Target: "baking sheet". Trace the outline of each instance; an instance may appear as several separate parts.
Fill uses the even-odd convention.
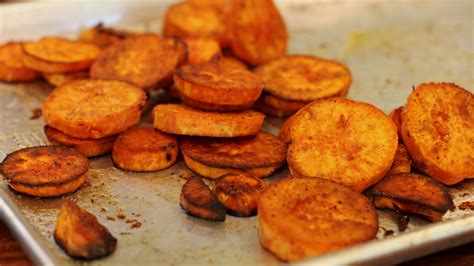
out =
[[[121,264],[208,264],[269,265],[281,263],[259,245],[257,217],[241,218],[227,216],[225,223],[212,223],[187,216],[179,207],[179,195],[186,176],[192,174],[181,161],[169,169],[154,173],[135,173],[120,171],[113,166],[109,155],[90,160],[90,172],[87,184],[73,195],[52,199],[33,198],[17,194],[10,190],[4,182],[0,182],[0,208],[2,217],[12,228],[36,260],[43,264],[55,264],[80,263],[66,256],[53,241],[52,234],[59,207],[65,198],[73,198],[105,224],[118,239],[118,246],[114,255],[89,263],[106,265]],[[468,1],[279,1],[278,5],[286,21],[290,34],[290,54],[309,54],[341,60],[349,66],[354,78],[349,97],[374,104],[387,113],[404,103],[413,85],[429,81],[445,81],[454,82],[471,91],[474,84],[473,72],[472,3]],[[52,1],[45,3],[24,3],[0,7],[0,41],[35,39],[45,35],[58,34],[75,37],[79,28],[103,21],[123,29],[160,32],[163,13],[171,2],[107,2],[95,3],[91,1],[59,2]],[[474,211],[456,209],[445,214],[445,222],[429,225],[422,219],[411,217],[407,232],[399,233],[394,214],[389,211],[379,211],[380,227],[394,231],[395,235],[383,240],[383,229],[376,240],[308,261],[310,263],[394,263],[459,244],[474,241]],[[53,88],[43,82],[10,84],[0,83],[0,161],[11,151],[26,147],[46,144],[42,119],[31,120],[32,110],[41,107],[41,102]],[[466,181],[450,189],[456,206],[462,202],[474,200],[474,181]],[[267,119],[265,129],[275,133],[282,121],[278,119]],[[283,168],[266,181],[270,182],[288,174]],[[167,101],[161,94],[155,96],[155,102]],[[146,125],[150,123],[146,114],[142,123]]]

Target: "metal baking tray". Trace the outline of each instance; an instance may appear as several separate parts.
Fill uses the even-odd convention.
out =
[[[5,183],[0,181],[0,216],[14,232],[34,261],[40,264],[77,264],[81,262],[70,258],[54,243],[52,233],[60,205],[66,198],[75,198],[80,205],[96,215],[118,239],[117,251],[113,255],[88,263],[106,265],[127,264],[154,264],[167,265],[206,264],[271,265],[281,263],[259,245],[257,217],[243,218],[228,216],[224,223],[212,223],[187,216],[179,207],[179,195],[186,176],[192,174],[181,161],[169,169],[153,173],[130,173],[114,168],[109,155],[90,160],[90,170],[87,184],[74,194],[52,199],[33,198],[15,193]],[[430,81],[445,81],[454,82],[472,91],[474,83],[472,72],[473,51],[471,1],[281,1],[277,3],[286,21],[290,34],[289,52],[293,54],[310,54],[340,60],[350,66],[354,79],[349,95],[350,98],[371,103],[388,112],[404,103],[414,84]],[[100,21],[128,30],[160,32],[163,14],[170,2],[139,2],[48,1],[41,3],[23,3],[0,6],[0,42],[12,40],[31,40],[47,35],[75,36],[80,28],[93,25]],[[369,264],[396,263],[474,240],[474,211],[456,208],[445,215],[442,222],[431,224],[412,215],[406,232],[399,232],[392,211],[378,211],[381,228],[394,231],[393,236],[385,237],[382,229],[374,240],[323,256],[305,260],[302,264]],[[42,131],[43,121],[29,119],[33,110],[41,107],[41,102],[53,88],[43,82],[10,84],[0,83],[0,161],[13,150],[47,143]],[[474,179],[449,188],[457,207],[461,202],[474,200]],[[282,121],[268,118],[264,129],[276,133]],[[271,182],[289,173],[283,168],[266,181]],[[154,102],[164,101],[163,95],[157,94]],[[145,114],[143,124],[151,124]]]

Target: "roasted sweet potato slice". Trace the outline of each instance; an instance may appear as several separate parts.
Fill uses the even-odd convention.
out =
[[[82,79],[86,79],[90,76],[88,71],[79,71],[81,72],[63,73],[44,73],[43,76],[48,83],[56,87],[60,86],[66,83],[75,80]]]
[[[116,42],[105,49],[91,67],[90,74],[91,78],[96,78],[110,80],[119,80],[132,83],[144,89],[149,89],[160,86],[163,86],[171,82],[173,73],[177,66],[182,62],[184,54],[184,44],[175,39],[162,38],[157,35],[151,34],[143,34],[131,37],[127,39]]]
[[[132,36],[132,33],[128,32],[105,27],[101,22],[95,26],[91,28],[86,29],[81,32],[79,38],[82,41],[88,42],[92,43],[101,48],[105,48],[112,44],[116,42],[127,38],[128,37]]]
[[[59,214],[56,221],[56,225],[54,233],[54,238],[56,242],[69,256],[86,259],[92,259],[104,256],[110,254],[115,250],[117,242],[116,238],[113,237],[106,227],[99,223],[96,217],[92,214],[83,209],[74,202],[70,200],[66,200],[61,207]]]
[[[396,125],[399,137],[399,142],[402,142],[401,127],[401,112],[402,112],[404,107],[402,106],[400,106],[392,111],[389,115],[390,119],[391,118],[395,124]]]
[[[380,180],[389,170],[393,162],[398,144],[398,139],[396,127],[391,119],[380,110],[372,105],[341,98],[332,98],[313,102],[305,107],[292,118],[289,135],[288,164],[292,175],[299,177],[323,177],[342,184],[359,192]]]
[[[118,134],[139,122],[146,96],[143,90],[131,84],[119,81],[93,80],[77,80],[65,84],[55,89],[46,99],[43,104],[43,116],[47,125],[57,129],[68,135],[77,138],[92,139],[97,139]]]
[[[203,104],[198,106],[192,106],[197,108],[207,110],[230,111],[248,109],[258,98],[262,91],[263,85],[262,81],[258,76],[247,70],[239,68],[231,68],[227,65],[216,62],[197,65],[187,65],[182,67],[177,70],[174,76],[174,84],[184,98],[185,104],[187,98]]]
[[[109,153],[112,149],[116,136],[112,136],[104,138],[98,139],[80,139],[68,136],[60,131],[48,126],[44,127],[45,134],[49,141],[62,145],[74,148],[88,157],[93,157]]]
[[[186,214],[196,217],[212,221],[225,221],[225,212],[226,214],[225,206],[220,203],[216,198],[209,188],[203,181],[201,178],[195,176],[191,176],[184,185],[181,192],[180,201],[180,206],[185,210]]]
[[[286,56],[271,61],[255,69],[254,72],[262,78],[265,86],[264,90],[274,95],[287,100],[300,101],[309,101],[337,96],[341,96],[346,95],[352,80],[350,71],[343,65],[337,62],[311,56]]]
[[[260,132],[255,136],[236,138],[185,138],[181,143],[181,150],[186,164],[190,169],[203,176],[208,178],[215,179],[225,174],[233,173],[238,174],[242,174],[246,173],[258,177],[265,177],[270,175],[284,163],[286,156],[286,145],[277,137],[271,134],[264,132]]]
[[[246,174],[228,174],[218,178],[213,188],[213,192],[218,200],[226,207],[228,214],[241,217],[246,217],[256,215],[257,211],[257,202],[260,195],[266,187],[265,182],[259,178],[254,177]]]
[[[218,113],[198,110],[181,104],[159,104],[153,109],[154,123],[154,127],[162,131],[173,134],[196,136],[219,137],[234,137],[254,135],[258,133],[263,125],[264,115],[258,112],[249,110],[240,112],[226,113]]]
[[[237,0],[233,1],[232,10],[228,22],[230,41],[230,45],[234,54],[243,60],[253,65],[257,65],[265,63],[273,59],[285,55],[287,47],[288,35],[285,24],[278,10],[272,0]]]
[[[81,71],[85,70],[89,68],[92,62],[88,61],[81,62],[75,63],[61,63],[51,62],[45,61],[29,55],[25,54],[22,59],[23,64],[27,67],[33,70],[43,73],[68,73]]]
[[[403,173],[387,176],[374,186],[372,193],[374,195],[373,202],[377,208],[387,208],[409,213],[413,213],[421,215],[433,222],[441,220],[443,215],[453,206],[452,198],[446,188],[435,180],[429,177],[417,174]]]
[[[75,191],[85,182],[88,169],[88,163],[87,158],[83,154],[72,148],[60,146],[42,146],[23,149],[14,152],[8,155],[2,163],[1,170],[7,182],[13,190],[33,196],[44,197],[50,197],[63,195]]]
[[[268,115],[278,117],[286,117],[291,115],[310,102],[304,101],[297,101],[287,100],[264,92],[254,106],[258,110]]]
[[[295,113],[295,111],[291,111],[279,109],[275,108],[264,103],[260,100],[258,100],[254,105],[253,107],[254,109],[263,113],[269,116],[275,117],[282,118],[290,116]]]
[[[182,39],[190,38],[203,37],[212,38],[218,40],[220,44],[225,44],[227,42],[227,38],[225,18],[225,14],[218,8],[212,5],[208,5],[188,3],[185,2],[176,4],[170,7],[166,13],[163,25],[163,35],[167,37],[178,37]]]
[[[134,129],[130,129],[120,134],[114,144],[112,156],[114,163],[121,169],[133,171],[158,171],[169,167],[174,164],[178,155],[178,144],[175,137],[153,128],[136,128]]]
[[[0,46],[0,81],[14,82],[17,81],[30,81],[39,78],[39,73],[26,67],[22,61],[24,54],[22,48],[22,43],[18,42],[11,42],[1,45]]]
[[[394,160],[390,169],[387,173],[386,176],[395,174],[404,173],[410,173],[411,171],[411,160],[409,156],[408,152],[404,144],[400,143],[399,142],[397,149]]]
[[[458,183],[467,178],[474,178],[474,94],[452,83],[428,83],[419,85],[409,96],[406,106],[401,114],[401,128],[403,141],[416,167],[429,175],[445,184],[450,185]]]
[[[228,56],[220,56],[216,61],[223,65],[227,65],[227,67],[236,69],[239,68],[248,70],[248,66],[245,63],[234,57]]]
[[[350,189],[329,180],[318,178],[288,178],[276,182],[268,186],[260,196],[258,203],[259,236],[261,245],[282,260],[291,262],[318,255],[372,239],[376,236],[378,225],[377,213],[372,205],[366,197]]]
[[[188,38],[184,40],[187,48],[187,64],[200,64],[209,62],[215,58],[220,57],[222,53],[218,42],[214,39],[201,37],[202,38]]]

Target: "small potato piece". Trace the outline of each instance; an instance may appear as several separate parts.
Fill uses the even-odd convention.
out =
[[[257,202],[260,195],[265,188],[265,182],[259,178],[243,174],[228,174],[217,179],[213,188],[213,192],[218,200],[226,207],[227,213],[236,216],[243,217],[254,216],[257,212]]]
[[[394,160],[390,169],[387,173],[386,176],[402,173],[410,173],[411,171],[411,160],[409,156],[408,152],[404,144],[400,143],[399,142],[397,149]]]
[[[88,166],[87,158],[83,154],[72,148],[60,146],[42,146],[23,149],[14,152],[8,155],[2,163],[1,170],[7,182],[13,190],[33,196],[44,197],[52,197],[59,196],[76,191],[85,181],[87,176]]]
[[[37,79],[39,77],[39,73],[26,67],[22,62],[24,55],[22,48],[22,43],[16,42],[11,42],[1,45],[0,46],[0,81],[14,82],[17,81],[29,81]]]
[[[372,205],[366,197],[348,188],[325,179],[317,178],[288,178],[276,182],[268,186],[260,196],[258,203],[258,213],[260,244],[283,261],[292,262],[306,258],[319,255],[372,239],[376,236],[378,225],[377,213]]]
[[[474,178],[474,94],[452,83],[428,83],[419,85],[409,96],[406,106],[401,114],[401,129],[403,141],[416,167],[436,179],[447,185],[452,185],[458,183],[467,178]]]
[[[225,212],[226,214],[225,206],[220,203],[216,198],[209,188],[203,181],[201,178],[195,176],[191,176],[184,185],[181,192],[180,201],[180,205],[185,211],[188,215],[200,218],[211,221],[225,221]]]
[[[105,48],[112,44],[116,42],[127,38],[133,34],[123,31],[119,31],[114,29],[105,27],[101,22],[94,27],[83,30],[80,34],[79,38],[81,41],[93,43],[94,44],[101,48]]]
[[[80,139],[68,136],[60,131],[48,126],[44,126],[45,135],[46,135],[49,141],[65,146],[72,147],[74,148],[88,157],[93,157],[109,153],[112,149],[116,136],[112,136],[104,138],[98,139]]]
[[[87,71],[79,71],[81,72],[63,73],[44,73],[43,76],[48,83],[56,87],[60,86],[68,82],[75,80],[81,79],[85,79],[89,77],[89,72]]]
[[[372,193],[374,197],[373,201],[375,206],[382,209],[387,208],[404,212],[418,214],[424,216],[433,222],[440,221],[442,217],[453,205],[452,199],[446,188],[435,180],[429,177],[417,174],[403,173],[387,176],[374,186]]]
[[[237,0],[233,2],[232,9],[228,25],[231,39],[230,42],[233,53],[243,60],[253,65],[259,65],[267,62],[275,58],[285,55],[287,49],[288,35],[284,22],[278,10],[272,0]]]
[[[66,200],[61,207],[59,214],[56,221],[56,225],[54,233],[54,238],[57,244],[71,257],[87,259],[93,259],[107,255],[115,251],[117,240],[111,234],[106,227],[99,223],[96,217],[92,214],[83,209],[71,200]]]
[[[346,95],[352,80],[350,71],[343,65],[337,62],[311,56],[286,56],[271,61],[256,68],[254,72],[262,78],[264,83],[264,90],[271,94],[287,100],[300,101],[311,101],[319,99]]]
[[[270,175],[284,163],[286,156],[286,145],[277,137],[271,134],[264,132],[260,132],[255,136],[236,138],[225,138],[220,139],[212,138],[185,138],[181,143],[181,150],[186,164],[190,169],[203,176],[212,179],[216,179],[223,175],[231,173],[238,174],[249,174],[258,177],[265,177]]]
[[[197,106],[192,106],[197,108],[206,110],[233,111],[247,109],[257,100],[262,91],[263,85],[262,80],[258,76],[247,70],[239,68],[231,68],[227,65],[216,62],[197,65],[187,65],[182,67],[175,72],[174,79],[174,84],[184,98],[185,103],[187,98],[204,104]]]
[[[154,34],[144,34],[131,37],[127,39],[116,42],[105,49],[91,67],[90,74],[91,78],[96,78],[110,80],[119,80],[129,82],[138,86],[144,89],[149,89],[167,84],[171,82],[173,73],[177,66],[182,62],[184,54],[184,44],[175,39],[163,38]]]
[[[398,139],[396,127],[391,119],[380,110],[372,105],[341,98],[331,98],[313,102],[305,107],[292,118],[289,133],[288,165],[293,176],[300,177],[319,177],[326,178],[344,185],[360,192],[380,180],[389,171],[394,159],[398,144]]]
[[[128,83],[117,81],[95,80],[77,80],[65,84],[55,89],[46,99],[43,104],[43,116],[47,125],[57,129],[72,137],[87,139],[98,139],[118,134],[139,122],[142,109],[144,105],[146,97],[145,92],[141,89]]]
[[[198,110],[181,104],[159,104],[153,109],[154,123],[154,127],[162,131],[173,134],[196,136],[219,137],[234,137],[254,135],[260,131],[264,121],[264,115],[258,112],[249,110],[240,112],[226,113],[217,113]]]
[[[178,153],[178,144],[176,138],[170,135],[153,128],[137,128],[133,129],[130,129],[120,134],[114,144],[112,156],[114,163],[121,169],[133,171],[156,171],[168,168],[175,163]]]
[[[395,124],[396,125],[399,137],[399,142],[403,142],[402,138],[401,129],[401,114],[403,110],[403,108],[405,107],[401,106],[392,111],[389,115],[389,116],[393,121]]]
[[[188,38],[184,40],[187,47],[188,56],[187,57],[187,64],[200,64],[209,62],[213,59],[221,56],[222,53],[219,44],[215,39],[209,38]]]

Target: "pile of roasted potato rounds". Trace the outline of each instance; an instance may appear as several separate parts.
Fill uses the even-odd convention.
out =
[[[272,0],[198,0],[173,4],[166,13],[161,34],[118,31],[101,25],[84,30],[76,40],[48,36],[32,42],[10,42],[0,46],[0,80],[7,82],[33,81],[42,77],[55,88],[43,102],[44,132],[52,145],[24,149],[8,154],[0,168],[5,180],[15,191],[36,197],[53,197],[75,192],[87,180],[88,158],[110,153],[115,166],[125,171],[160,171],[173,165],[179,158],[180,151],[185,164],[195,175],[188,178],[181,191],[180,204],[187,214],[211,221],[225,221],[226,216],[258,216],[261,245],[282,260],[291,262],[332,251],[375,238],[378,230],[377,208],[387,208],[403,213],[414,213],[434,222],[441,220],[453,203],[446,187],[474,177],[474,97],[472,93],[452,83],[425,83],[414,88],[405,105],[387,115],[374,105],[346,99],[353,78],[348,68],[339,62],[312,55],[287,55],[289,35],[283,19]],[[54,236],[59,245],[71,256],[90,259],[108,254],[115,249],[116,240],[91,214],[68,200],[61,209]],[[136,127],[149,103],[151,91],[160,89],[176,98],[173,103],[158,103],[151,112],[153,127]],[[286,118],[278,137],[262,130],[265,115]],[[287,164],[291,175],[277,181],[262,180]]]

